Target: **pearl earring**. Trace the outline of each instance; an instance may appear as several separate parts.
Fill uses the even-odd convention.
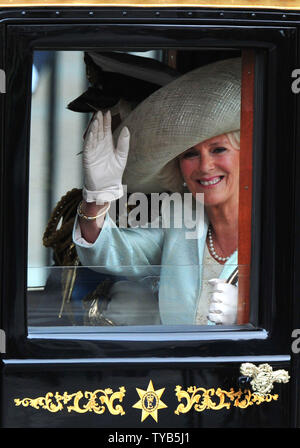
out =
[[[187,183],[186,185],[186,182],[183,182],[183,187],[186,187]]]

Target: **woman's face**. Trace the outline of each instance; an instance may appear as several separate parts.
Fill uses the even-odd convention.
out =
[[[205,206],[216,206],[234,201],[238,201],[239,181],[239,150],[232,146],[226,135],[223,134],[200,143],[189,149],[179,156],[179,161],[181,172],[189,190],[195,198],[196,193],[204,193],[204,202]]]

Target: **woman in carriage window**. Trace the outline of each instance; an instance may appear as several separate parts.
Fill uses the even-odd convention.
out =
[[[237,267],[240,124],[241,58],[231,58],[201,67],[183,75],[156,91],[137,106],[123,121],[116,131],[112,133],[110,112],[103,114],[97,111],[86,133],[83,152],[83,169],[84,175],[83,198],[78,208],[78,216],[75,222],[73,237],[81,264],[103,272],[128,276],[128,283],[117,282],[112,293],[118,297],[110,302],[121,306],[122,312],[131,307],[130,302],[120,299],[128,286],[127,297],[136,295],[137,304],[142,294],[134,294],[130,282],[145,277],[160,265],[158,298],[159,320],[162,324],[236,324],[238,295],[236,286],[227,282]],[[187,238],[187,228],[174,226],[153,228],[119,228],[111,219],[108,212],[110,205],[124,195],[122,184],[131,192],[154,193],[166,192],[191,193],[194,207],[200,199],[205,209],[197,238]],[[164,207],[162,207],[162,222],[164,219]]]

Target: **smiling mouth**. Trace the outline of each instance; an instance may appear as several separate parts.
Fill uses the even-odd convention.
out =
[[[223,176],[217,176],[219,177],[215,177],[209,180],[197,180],[198,183],[202,186],[212,186],[217,184],[221,182],[221,180],[225,177]]]

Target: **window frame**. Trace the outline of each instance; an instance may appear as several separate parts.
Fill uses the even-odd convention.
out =
[[[279,100],[292,106],[292,97],[285,99],[282,93],[275,98],[271,96],[280,81],[279,70],[283,60],[288,61],[284,76],[296,58],[295,43],[295,27],[260,27],[215,25],[109,24],[100,22],[96,24],[66,24],[8,25],[6,29],[6,45],[15,56],[14,64],[5,63],[8,82],[4,121],[6,127],[15,118],[16,128],[20,131],[14,135],[12,130],[5,132],[3,176],[3,203],[2,212],[3,233],[8,236],[4,241],[2,253],[4,270],[2,289],[3,305],[3,326],[7,335],[9,356],[31,356],[44,358],[72,356],[124,356],[129,357],[142,355],[148,357],[164,355],[194,357],[196,348],[201,356],[220,356],[226,354],[280,354],[288,352],[289,334],[282,336],[279,323],[284,322],[284,327],[289,327],[290,311],[279,301],[282,288],[271,280],[260,284],[260,278],[267,279],[269,274],[280,269],[274,253],[274,244],[279,242],[269,208],[262,211],[262,204],[265,198],[273,200],[271,193],[276,181],[277,166],[272,161],[271,145],[277,140],[271,133],[273,120],[278,121]],[[27,229],[30,115],[32,51],[44,49],[76,50],[125,48],[129,50],[141,48],[191,48],[212,47],[218,45],[224,48],[254,48],[267,55],[266,84],[263,102],[258,96],[262,91],[261,85],[256,87],[255,100],[253,165],[257,169],[253,177],[252,207],[251,319],[258,313],[258,318],[254,326],[250,324],[234,328],[216,328],[200,332],[195,328],[184,331],[179,329],[154,332],[148,329],[142,333],[128,331],[111,333],[66,333],[57,331],[52,333],[28,333],[26,323]],[[262,190],[261,176],[267,160],[275,168],[268,178],[266,190]],[[284,256],[286,262],[285,277],[288,278],[288,267],[292,262],[292,248],[288,244]],[[267,115],[267,126],[263,129],[261,121]],[[264,226],[265,219],[271,225],[271,229]],[[293,137],[291,131],[288,138],[292,142]],[[272,260],[269,267],[265,260]],[[290,301],[293,294],[287,294]],[[13,200],[9,202],[11,191]],[[291,189],[290,183],[285,190]],[[267,149],[262,151],[264,143]],[[14,88],[19,85],[19,92]]]

